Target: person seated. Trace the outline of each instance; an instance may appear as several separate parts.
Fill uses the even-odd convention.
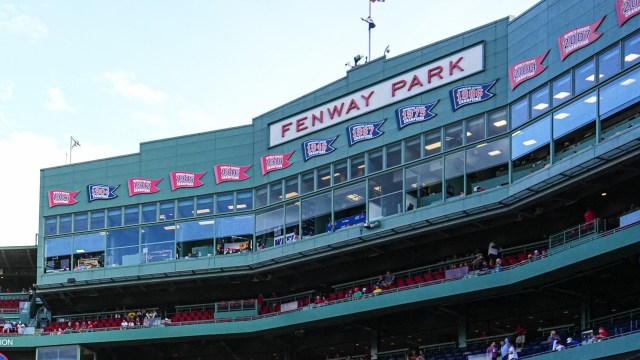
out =
[[[353,293],[352,297],[355,298],[361,298],[363,295],[359,287],[355,287],[353,291]]]
[[[381,287],[384,286],[384,280],[383,275],[379,275],[378,279],[374,285],[377,286]]]
[[[600,326],[597,334],[596,334],[594,338],[596,342],[602,341],[603,340],[609,337],[608,331],[607,331],[605,327],[601,326],[601,328]]]
[[[472,262],[472,266],[473,270],[479,270],[484,260],[483,254],[481,253],[479,249],[475,249],[475,251],[472,255],[473,259]]]
[[[375,296],[381,293],[382,291],[381,287],[377,285],[375,285],[375,289],[372,292],[373,295]]]
[[[485,272],[490,270],[490,269],[489,265],[487,261],[483,261],[482,265],[481,265],[479,270],[482,272]]]
[[[568,337],[566,341],[566,345],[565,346],[566,348],[570,348],[575,347],[580,345],[580,342],[576,340],[575,341],[572,337]]]
[[[127,318],[124,318],[121,324],[121,329],[127,329],[129,325],[129,324],[126,319]]]
[[[502,262],[500,258],[498,258],[497,260],[496,258],[495,268],[494,266],[493,272],[497,273],[498,272],[502,271]]]

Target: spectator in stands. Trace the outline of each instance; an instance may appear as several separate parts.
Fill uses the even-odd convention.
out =
[[[507,359],[510,360],[514,359],[518,359],[518,354],[513,343],[509,343],[508,351],[508,355]]]
[[[121,324],[121,329],[125,330],[126,329],[128,328],[129,324],[130,323],[128,323],[126,318],[123,318],[123,320]]]
[[[576,340],[575,341],[572,337],[568,337],[566,343],[566,348],[570,348],[575,347],[580,345],[580,342]]]
[[[11,324],[12,323],[8,321],[4,324],[2,333],[9,333],[13,331],[13,325]]]
[[[601,326],[601,328],[600,326],[597,334],[596,334],[594,338],[596,342],[602,341],[603,340],[609,337],[608,331],[607,331],[605,327]]]
[[[541,344],[548,344],[550,347],[550,351],[554,351],[556,346],[556,343],[559,343],[561,340],[560,336],[556,334],[556,331],[554,330],[553,329],[550,333],[550,334],[546,341],[545,341]]]
[[[508,360],[509,343],[509,339],[505,337],[504,341],[502,341],[500,342],[501,346],[500,351],[500,355],[502,360]]]
[[[493,342],[492,342],[486,350],[486,360],[496,360],[498,357],[498,349],[497,349],[495,341]]]
[[[589,223],[595,220],[596,218],[596,214],[592,209],[591,207],[587,207],[587,209],[583,216],[585,223]]]
[[[386,287],[388,287],[392,285],[395,279],[395,276],[388,270],[384,278],[383,286]]]
[[[489,246],[488,247],[488,251],[489,265],[493,267],[496,263],[496,259],[498,258],[499,250],[500,252],[500,247],[495,244],[494,242],[490,242]]]
[[[377,285],[375,285],[375,289],[373,290],[372,294],[375,296],[381,293],[382,291],[381,287]]]
[[[565,346],[563,345],[561,341],[557,340],[559,341],[554,341],[553,350],[551,351],[560,351],[565,350]]]
[[[363,287],[362,290],[363,297],[367,297],[371,295],[368,292],[368,291],[367,287]]]
[[[490,270],[490,269],[489,265],[487,261],[483,261],[482,266],[481,264],[480,271],[482,272],[486,272]]]
[[[419,360],[419,356],[416,350],[414,349],[412,349],[410,354],[407,357],[408,360]]]
[[[481,253],[479,249],[475,249],[475,250],[472,256],[473,257],[472,264],[472,269],[475,270],[479,270],[484,260],[483,254]]]
[[[517,335],[515,342],[516,346],[516,351],[521,351],[523,347],[526,340],[526,329],[525,329],[521,327],[517,327],[515,331]]]
[[[379,275],[378,279],[375,284],[376,286],[383,287],[384,285],[384,280],[383,275]]]
[[[500,272],[502,269],[502,261],[499,257],[497,260],[496,258],[495,266],[493,270],[493,272]]]
[[[94,323],[90,320],[87,323],[87,324],[86,328],[88,332],[93,332],[95,327]]]
[[[362,297],[363,295],[359,287],[355,287],[352,295],[354,299],[357,299]]]

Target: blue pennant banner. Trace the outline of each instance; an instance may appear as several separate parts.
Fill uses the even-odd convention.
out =
[[[349,146],[353,146],[355,144],[359,142],[373,139],[380,136],[385,133],[379,129],[386,120],[386,119],[379,122],[369,123],[358,123],[352,125],[347,128],[347,134],[348,138]]]
[[[463,106],[478,103],[490,99],[496,94],[489,92],[490,88],[495,84],[497,80],[491,82],[482,84],[466,85],[459,86],[451,89],[449,93],[453,112]]]
[[[437,114],[431,112],[432,110],[439,101],[437,101],[423,105],[409,105],[401,107],[396,110],[396,115],[398,130],[400,130],[404,127],[409,125],[426,121],[431,119],[437,115]]]
[[[89,202],[96,200],[107,200],[116,198],[118,194],[115,194],[115,190],[119,187],[119,185],[115,186],[103,185],[92,184],[87,186],[88,198]]]
[[[303,155],[305,162],[311,158],[328,154],[334,151],[336,149],[331,146],[338,136],[333,138],[323,139],[316,139],[308,140],[302,143]]]

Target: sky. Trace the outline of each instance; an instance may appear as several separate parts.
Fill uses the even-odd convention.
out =
[[[0,45],[3,55],[0,70],[0,157],[2,165],[0,180],[0,247],[35,245],[38,231],[38,198],[40,169],[69,164],[70,138],[77,139],[81,146],[72,148],[71,159],[74,163],[139,152],[141,142],[250,124],[252,119],[344,76],[355,55],[368,53],[368,26],[360,18],[367,18],[370,4],[376,28],[372,30],[371,58],[379,58],[389,45],[388,57],[394,57],[510,15],[517,16],[539,0],[459,0],[385,0],[372,3],[368,0],[274,1],[170,0],[66,0],[21,0],[0,2]]]

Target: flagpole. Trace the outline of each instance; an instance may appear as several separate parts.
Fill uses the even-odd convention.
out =
[[[72,162],[72,156],[73,142],[73,138],[71,135],[70,139],[70,143],[69,160],[69,164],[73,163]]]
[[[366,61],[371,61],[371,26],[368,26],[368,60]],[[371,14],[372,16],[372,2],[371,0],[367,0],[368,2],[369,9],[368,16],[369,19],[372,19]]]

